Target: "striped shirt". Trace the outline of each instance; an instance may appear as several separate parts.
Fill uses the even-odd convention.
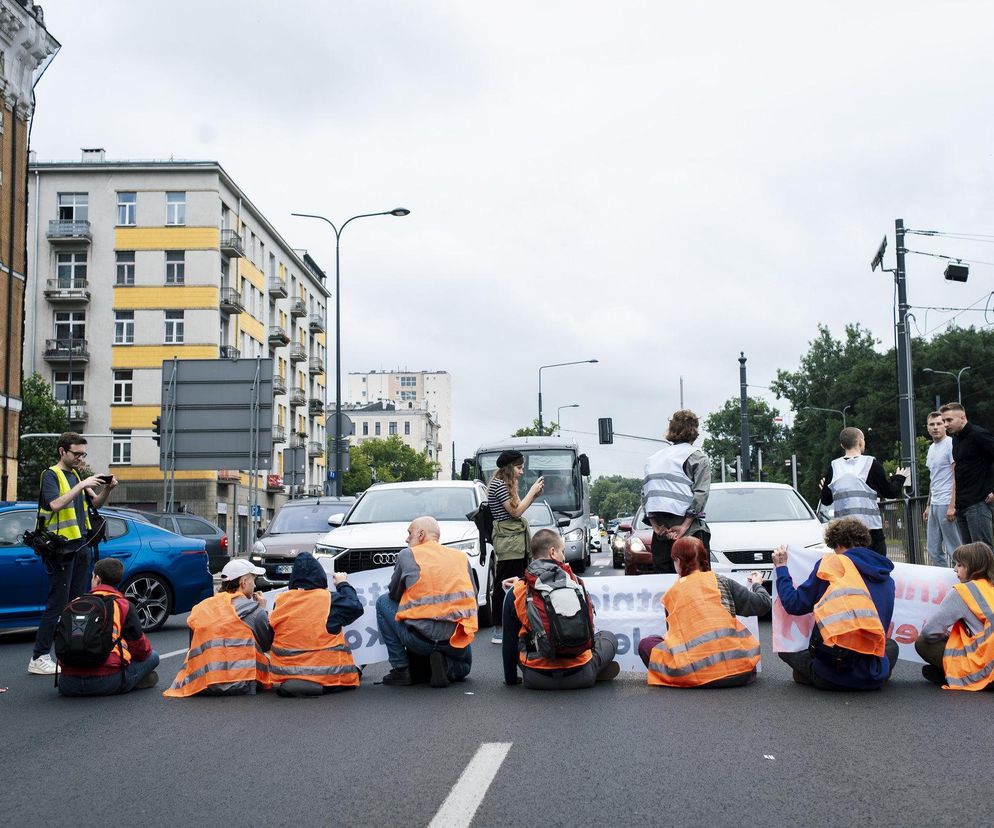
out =
[[[512,515],[507,512],[503,505],[510,500],[510,492],[505,482],[495,475],[487,486],[487,499],[494,522],[512,519]]]

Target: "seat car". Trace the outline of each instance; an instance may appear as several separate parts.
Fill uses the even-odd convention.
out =
[[[489,582],[489,562],[493,556],[488,551],[485,562],[481,560],[479,532],[472,518],[485,498],[485,489],[480,481],[454,481],[431,480],[376,484],[361,494],[348,514],[335,516],[332,520],[339,524],[317,543],[315,551],[318,556],[333,558],[335,571],[350,573],[392,565],[396,562],[398,553],[406,547],[407,529],[412,519],[428,515],[438,520],[441,530],[440,544],[464,551],[471,565],[478,594],[482,626],[489,623],[486,607]]]
[[[185,512],[173,513],[146,513],[148,522],[185,537],[199,538],[205,541],[211,573],[218,573],[230,559],[228,538],[224,530],[204,518]]]
[[[147,632],[159,629],[170,615],[187,612],[197,603],[213,594],[213,583],[203,540],[183,537],[110,508],[104,508],[99,511],[107,524],[107,539],[99,544],[99,556],[120,558],[125,568],[121,590],[134,604],[143,628]],[[37,626],[45,606],[48,579],[42,561],[23,541],[23,532],[36,526],[37,504],[33,502],[0,503],[0,629],[17,629]]]
[[[297,554],[302,551],[313,552],[316,544],[329,530],[331,517],[348,511],[355,502],[355,497],[322,497],[292,500],[285,503],[272,519],[264,532],[253,545],[251,561],[266,570],[266,574],[256,579],[260,591],[286,586]]]

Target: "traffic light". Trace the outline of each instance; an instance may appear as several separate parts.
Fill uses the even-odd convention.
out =
[[[152,422],[153,438],[157,446],[160,445],[161,429],[161,417],[157,416]]]
[[[612,418],[598,418],[598,424],[599,444],[613,444],[613,422]]]

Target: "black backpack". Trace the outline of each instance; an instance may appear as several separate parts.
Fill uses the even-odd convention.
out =
[[[116,646],[119,651],[123,671],[125,664],[122,639],[123,632],[114,638],[114,609],[115,595],[99,595],[90,593],[72,600],[61,613],[55,630],[54,641],[55,654],[61,663],[75,668],[91,668],[101,666]]]
[[[583,584],[575,577],[568,565],[549,560],[540,560],[529,563],[523,578],[526,585],[526,612],[531,633],[529,649],[547,659],[576,656],[592,648],[594,632],[592,607]]]

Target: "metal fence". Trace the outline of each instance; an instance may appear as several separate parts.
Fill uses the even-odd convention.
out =
[[[923,496],[904,499],[883,501],[881,509],[889,559],[894,561],[918,564],[925,564],[929,563],[925,545],[926,541],[926,525],[922,515],[928,498]],[[916,526],[918,545],[913,548],[911,542],[911,525]]]

